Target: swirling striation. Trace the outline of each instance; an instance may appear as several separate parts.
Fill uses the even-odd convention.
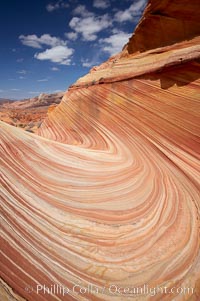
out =
[[[130,58],[118,57],[117,62],[110,61],[80,80],[67,91],[60,105],[50,114],[38,131],[38,136],[21,131],[1,122],[2,203],[1,274],[4,291],[6,286],[14,301],[22,297],[29,301],[60,300],[106,300],[146,300],[160,301],[185,300],[199,301],[199,290],[200,269],[199,246],[199,199],[200,173],[199,162],[200,110],[199,47],[197,42],[199,38],[192,38],[184,49],[184,43],[163,47],[161,54],[152,53],[140,54]],[[190,287],[197,288],[184,296],[177,292],[164,294],[160,293],[153,295],[145,294],[135,295],[114,293],[108,289],[113,285],[122,288],[142,287],[145,283],[150,287],[166,287],[171,288]],[[60,293],[36,292],[37,284],[49,287],[54,284],[67,287],[69,291],[64,295]],[[81,293],[78,289],[78,285],[85,287],[91,286],[99,288],[98,294],[88,290]],[[141,60],[143,72],[138,74],[133,60]],[[180,63],[180,50],[183,57]]]

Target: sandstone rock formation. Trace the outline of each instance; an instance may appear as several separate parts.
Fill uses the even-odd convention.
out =
[[[0,98],[0,105],[7,103],[10,103],[14,101],[14,100],[4,98]]]
[[[50,94],[42,94],[37,97],[32,98],[19,101],[7,101],[5,100],[1,103],[0,101],[0,120],[1,120],[9,124],[23,129],[32,132],[36,132],[39,127],[43,121],[47,116],[48,112],[53,111],[54,108],[60,103],[62,98],[64,94],[62,91],[58,93]]]
[[[200,110],[199,106],[200,98],[200,38],[197,34],[198,15],[200,11],[200,2],[193,0],[184,2],[181,8],[178,1],[150,0],[135,33],[121,53],[100,66],[92,69],[90,73],[76,82],[66,93],[60,105],[53,110],[38,130],[39,138],[1,122],[2,194],[2,248],[1,257],[2,297],[9,291],[14,300],[43,301],[99,300],[110,301],[134,300],[141,301],[200,301],[200,250],[199,246],[200,172],[199,162]],[[177,24],[179,16],[189,16],[184,20],[193,24],[185,35],[167,41],[159,34],[160,26],[155,27],[155,45],[147,35],[141,51],[135,46],[143,33],[147,32],[152,24],[151,17],[156,6],[158,24],[165,24],[166,16],[172,18],[172,24]],[[136,295],[134,289],[146,286],[152,289],[147,292],[147,288]],[[186,27],[181,22],[178,30],[184,32]],[[153,293],[153,288],[158,288],[157,292]]]

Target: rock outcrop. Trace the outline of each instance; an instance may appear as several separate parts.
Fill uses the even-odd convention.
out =
[[[181,7],[179,1],[151,0],[148,5],[135,33],[121,53],[100,66],[92,69],[90,73],[76,82],[66,93],[61,103],[49,115],[38,130],[39,138],[1,122],[2,194],[2,229],[1,276],[3,280],[2,295],[7,291],[17,300],[25,299],[29,301],[68,301],[72,300],[111,301],[133,300],[142,301],[200,301],[200,250],[199,246],[200,172],[199,162],[200,106],[200,39],[196,25],[199,24],[200,2],[194,0],[182,2]],[[166,16],[172,19],[172,25],[179,21],[179,16],[192,24],[186,36],[184,22],[180,23],[179,33],[184,32],[176,40],[173,33],[163,41],[162,35],[156,35],[155,30],[159,32],[160,26],[155,27],[154,44],[148,33],[153,23],[150,16],[155,14],[155,6],[160,24],[165,24]],[[142,49],[138,49],[136,41],[142,34],[146,35]]]
[[[60,103],[62,98],[64,94],[62,91],[58,93],[50,94],[41,94],[37,97],[32,98],[19,101],[5,101],[2,103],[0,103],[0,120],[1,120],[9,124],[23,129],[30,132],[36,132],[45,118],[47,117],[48,112],[52,112],[55,107]]]

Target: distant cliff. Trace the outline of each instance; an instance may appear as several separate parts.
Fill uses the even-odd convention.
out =
[[[0,120],[1,120],[9,124],[23,129],[31,132],[35,132],[41,124],[42,122],[47,116],[48,111],[52,111],[60,102],[64,94],[65,93],[61,92],[60,93],[48,94],[41,94],[37,97],[32,98],[28,99],[15,101],[7,100],[3,100],[0,103]]]

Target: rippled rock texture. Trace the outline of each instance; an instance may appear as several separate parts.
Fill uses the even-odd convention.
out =
[[[0,120],[14,126],[19,127],[27,131],[32,132],[36,132],[45,118],[46,118],[48,113],[53,111],[54,108],[60,103],[62,98],[64,94],[62,91],[58,93],[50,94],[40,94],[40,96],[29,99],[14,101],[10,101],[0,102]]]
[[[2,235],[1,272],[3,293],[7,290],[18,300],[17,295],[31,301],[58,300],[90,300],[185,301],[200,301],[199,212],[200,200],[199,188],[200,180],[199,164],[200,108],[200,73],[200,38],[192,33],[189,40],[165,45],[161,43],[154,48],[148,47],[145,52],[128,54],[126,46],[123,52],[99,67],[95,68],[86,76],[78,80],[66,93],[61,103],[49,116],[38,130],[39,137],[25,132],[1,122],[2,196]],[[132,289],[145,286],[152,288],[160,287],[164,290],[153,294],[145,293],[135,296]],[[198,1],[185,2],[182,9],[197,13]],[[180,288],[192,288],[186,294],[180,293]],[[148,11],[158,2],[151,0],[148,5]],[[62,296],[63,285],[67,293]],[[173,3],[170,1],[159,1],[160,3]],[[141,21],[137,30],[144,25]]]

